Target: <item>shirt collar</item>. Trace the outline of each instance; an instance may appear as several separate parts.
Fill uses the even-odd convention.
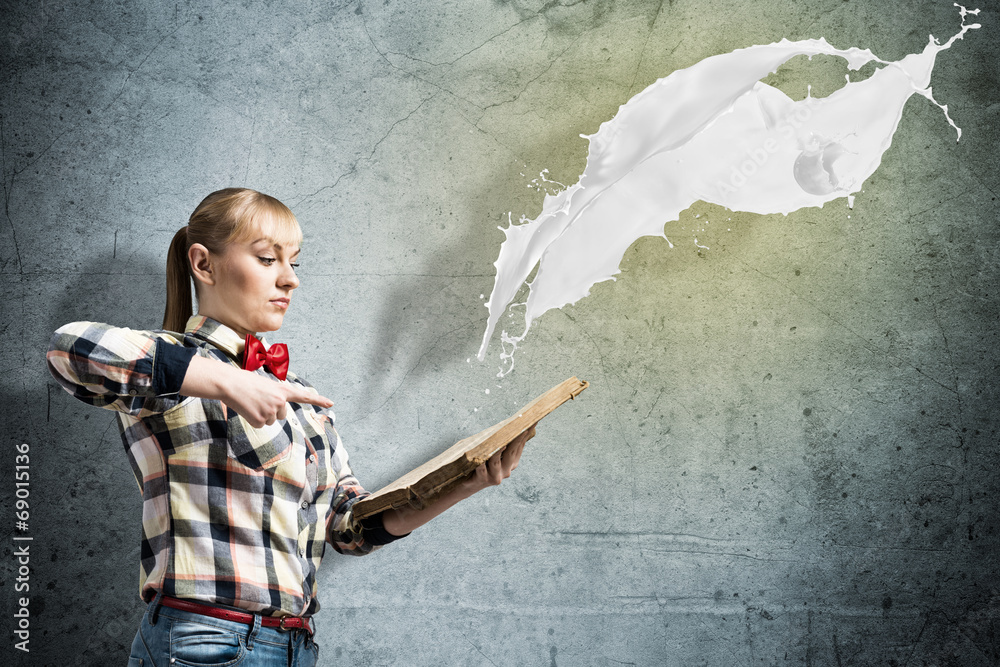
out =
[[[227,326],[213,319],[200,315],[194,315],[186,322],[185,333],[193,335],[212,344],[237,360],[241,359],[245,346],[245,339]],[[266,349],[269,345],[263,337],[258,337]]]

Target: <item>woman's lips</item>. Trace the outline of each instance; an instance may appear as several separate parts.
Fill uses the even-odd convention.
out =
[[[283,309],[287,309],[290,303],[290,299],[284,298],[280,298],[278,299],[273,299],[269,302]]]

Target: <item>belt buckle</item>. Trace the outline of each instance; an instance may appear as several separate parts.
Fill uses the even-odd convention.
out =
[[[296,628],[286,627],[285,625],[286,619],[291,617],[283,616],[279,621],[278,627],[280,631],[287,632],[297,630],[301,630],[308,633],[311,638],[315,633],[312,617],[304,618],[305,623],[302,627]]]

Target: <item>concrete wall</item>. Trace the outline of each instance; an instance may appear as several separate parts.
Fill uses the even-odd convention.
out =
[[[964,131],[960,143],[935,105],[913,97],[882,165],[849,211],[844,200],[784,217],[747,215],[698,204],[667,228],[673,243],[643,238],[627,252],[618,281],[598,285],[588,299],[540,318],[519,351],[514,372],[498,381],[498,342],[482,365],[475,360],[506,214],[537,214],[542,195],[527,186],[546,167],[555,181],[572,183],[584,165],[588,135],[640,89],[675,70],[742,46],[820,36],[894,60],[957,32],[960,17],[950,1],[895,3],[870,0],[621,2],[516,0],[296,2],[4,3],[0,111],[3,199],[0,232],[4,508],[12,504],[14,445],[31,445],[31,650],[18,664],[123,665],[143,606],[137,594],[140,503],[111,414],[74,402],[49,378],[42,359],[51,330],[76,318],[150,329],[162,320],[165,246],[202,197],[216,188],[245,184],[289,203],[306,230],[301,286],[283,332],[301,372],[337,402],[338,423],[361,481],[375,489],[461,436],[477,431],[571,374],[591,381],[590,390],[543,422],[514,479],[459,506],[404,541],[360,560],[329,554],[321,571],[320,632],[324,665],[990,665],[1000,660],[997,590],[998,299],[998,38],[995,3],[983,3],[982,28],[939,56],[932,89]],[[773,78],[792,96],[829,94],[847,73],[842,63],[793,61]],[[6,629],[14,609],[14,535],[7,512],[2,563]]]

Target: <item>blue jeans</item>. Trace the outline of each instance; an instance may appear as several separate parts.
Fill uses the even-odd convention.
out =
[[[254,625],[224,620],[162,606],[156,598],[147,608],[132,644],[128,667],[316,667],[319,649],[305,630],[285,630],[260,626],[260,616],[256,616]]]

